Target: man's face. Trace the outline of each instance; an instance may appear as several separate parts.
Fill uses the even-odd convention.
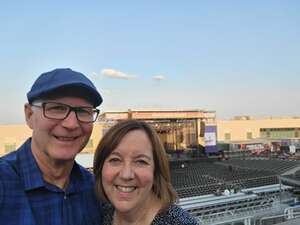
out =
[[[75,156],[84,148],[90,137],[93,127],[93,123],[87,123],[79,122],[74,111],[71,111],[67,118],[61,120],[49,119],[44,117],[42,108],[33,106],[26,104],[25,106],[26,122],[33,131],[32,138],[32,150],[34,155],[39,161],[51,163],[51,162],[56,163],[74,160]],[[75,107],[92,107],[92,104],[84,99],[77,97],[61,97],[59,98],[51,99],[51,102],[63,103]]]

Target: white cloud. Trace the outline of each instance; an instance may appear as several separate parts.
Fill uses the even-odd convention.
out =
[[[135,79],[136,77],[136,76],[128,74],[118,71],[111,69],[103,69],[101,72],[102,75],[110,78],[125,79],[129,80],[130,79]]]
[[[158,75],[151,77],[155,80],[164,80],[167,78],[163,75]]]

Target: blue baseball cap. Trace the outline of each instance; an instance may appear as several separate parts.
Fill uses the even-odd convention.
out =
[[[84,97],[88,96],[94,106],[95,107],[99,106],[103,101],[101,96],[92,82],[83,74],[72,70],[68,68],[59,68],[42,74],[38,77],[27,94],[27,98],[29,103],[31,103],[35,100],[48,95],[56,92],[59,90],[64,90],[65,88],[72,89],[73,87],[76,92],[76,88],[82,90]]]

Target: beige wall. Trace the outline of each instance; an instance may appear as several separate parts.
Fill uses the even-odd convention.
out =
[[[27,125],[23,124],[21,125],[0,125],[0,156],[6,154],[5,149],[6,149],[8,145],[14,146],[15,144],[16,148],[17,148],[23,144],[25,140],[31,136],[31,129],[29,129]],[[90,144],[86,145],[88,146],[82,151],[85,152],[93,152],[102,136],[102,125],[100,124],[95,124],[94,127],[90,140]],[[92,141],[93,144],[91,144]]]
[[[83,149],[82,153],[83,152],[94,152],[103,134],[103,125],[101,124],[94,124],[94,128],[92,134],[90,138],[90,142],[91,140],[93,144],[92,146],[87,145],[87,147]]]
[[[31,136],[31,130],[26,126],[28,125],[0,125],[0,155],[2,155],[6,153],[5,150],[5,146],[8,145],[16,145],[16,147],[20,146],[27,138]]]
[[[296,127],[300,128],[300,118],[271,118],[267,119],[260,119],[238,120],[217,120],[217,131],[218,141],[225,141],[225,133],[231,133],[231,141],[243,141],[247,140],[247,132],[252,132],[252,138],[260,138],[260,128],[296,128]]]
[[[225,133],[230,133],[231,137],[231,141],[247,141],[247,132],[251,132],[253,139],[260,137],[260,128],[293,128],[297,127],[300,128],[300,118],[274,118],[272,119],[259,119],[237,120],[217,120],[217,133],[218,141],[225,141]],[[31,130],[25,125],[0,125],[0,156],[6,154],[5,149],[7,145],[14,145],[14,144],[18,147],[29,137],[31,136]],[[94,128],[90,140],[90,142],[87,146],[82,152],[92,152],[96,149],[97,145],[103,134],[103,130],[104,124],[94,124]]]

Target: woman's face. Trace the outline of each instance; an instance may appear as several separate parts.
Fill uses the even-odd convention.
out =
[[[145,132],[141,130],[133,130],[124,136],[119,144],[105,160],[102,171],[102,182],[105,193],[109,200],[120,213],[128,213],[137,212],[151,202],[151,198],[155,195],[152,191],[154,176],[154,162],[151,142]]]

